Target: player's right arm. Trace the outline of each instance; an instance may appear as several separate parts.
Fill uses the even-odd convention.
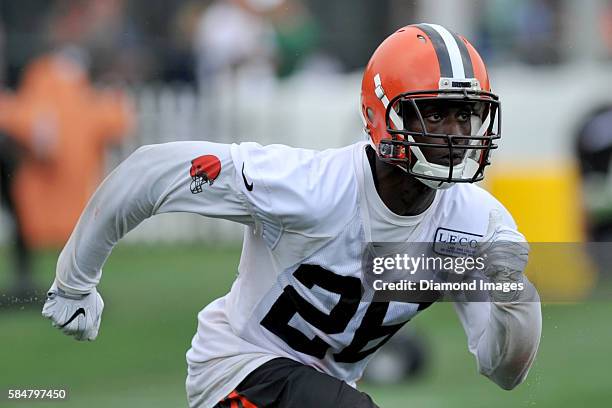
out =
[[[55,280],[49,292],[48,299],[43,309],[43,315],[51,319],[54,326],[80,340],[92,340],[96,337],[102,311],[103,303],[96,289],[101,277],[103,265],[114,247],[121,238],[147,218],[157,214],[172,212],[186,212],[236,221],[248,225],[256,225],[252,210],[235,183],[242,181],[242,175],[235,168],[232,158],[230,145],[205,142],[176,142],[141,147],[113,171],[99,187],[84,210],[68,242],[61,253],[58,261]]]

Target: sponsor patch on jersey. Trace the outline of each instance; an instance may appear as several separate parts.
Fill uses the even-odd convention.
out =
[[[482,235],[462,231],[439,227],[436,231],[433,248],[434,252],[440,255],[460,257],[470,257],[475,255],[478,243],[482,237]]]

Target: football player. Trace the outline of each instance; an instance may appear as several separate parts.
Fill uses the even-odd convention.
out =
[[[108,176],[90,201],[59,258],[55,277],[42,313],[58,328],[79,340],[95,340],[104,304],[96,288],[101,278],[102,267],[117,242],[146,218],[162,213],[188,212],[231,220],[246,225],[238,275],[229,293],[206,306],[198,315],[198,328],[187,355],[188,371],[186,386],[190,407],[377,407],[370,397],[354,388],[373,353],[407,322],[429,306],[428,302],[374,301],[374,292],[363,289],[363,253],[369,242],[480,242],[478,253],[487,255],[485,275],[497,283],[519,283],[526,288],[520,293],[492,292],[490,301],[454,303],[480,372],[505,389],[512,389],[523,381],[535,357],[541,333],[541,315],[538,294],[523,274],[529,250],[508,211],[488,193],[472,183],[481,180],[499,135],[499,98],[491,92],[487,70],[479,54],[466,39],[438,25],[420,24],[403,27],[386,39],[374,53],[363,75],[361,105],[368,140],[338,149],[315,151],[278,145],[262,146],[255,143],[223,144],[195,141],[142,146]]]

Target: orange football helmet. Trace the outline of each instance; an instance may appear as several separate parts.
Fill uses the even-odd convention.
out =
[[[447,188],[457,182],[475,182],[483,179],[485,166],[489,165],[490,151],[498,146],[493,142],[501,137],[500,105],[498,96],[492,93],[486,66],[475,48],[464,38],[439,25],[429,24],[417,24],[401,28],[384,40],[373,54],[365,70],[362,82],[361,109],[366,131],[381,160],[397,165],[432,188]],[[428,132],[419,108],[422,104],[440,99],[465,104],[479,109],[471,109],[471,135],[439,134]],[[461,163],[455,164],[451,161],[448,166],[429,162],[420,147],[446,149],[452,158],[460,150],[465,150]],[[404,124],[408,110],[419,119],[421,129],[405,129]],[[413,136],[429,137],[434,139],[419,138],[421,142],[416,142]]]

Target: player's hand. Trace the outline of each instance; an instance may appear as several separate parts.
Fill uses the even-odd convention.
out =
[[[47,294],[47,298],[42,311],[42,315],[52,321],[52,325],[58,328],[67,335],[71,336],[80,341],[87,340],[92,341],[97,337],[99,329],[104,303],[100,295],[95,288],[90,293],[85,295],[68,293],[57,286],[57,282],[54,282]]]
[[[480,243],[477,252],[477,256],[484,259],[485,268],[483,272],[490,282],[499,283],[525,283],[525,279],[523,273],[527,265],[530,247],[528,243],[524,241],[524,238],[516,232],[502,225],[502,216],[498,210],[492,210],[489,215],[489,222],[487,232]],[[499,302],[507,302],[520,300],[521,291],[513,290],[508,292],[496,291],[490,291],[491,300]]]

